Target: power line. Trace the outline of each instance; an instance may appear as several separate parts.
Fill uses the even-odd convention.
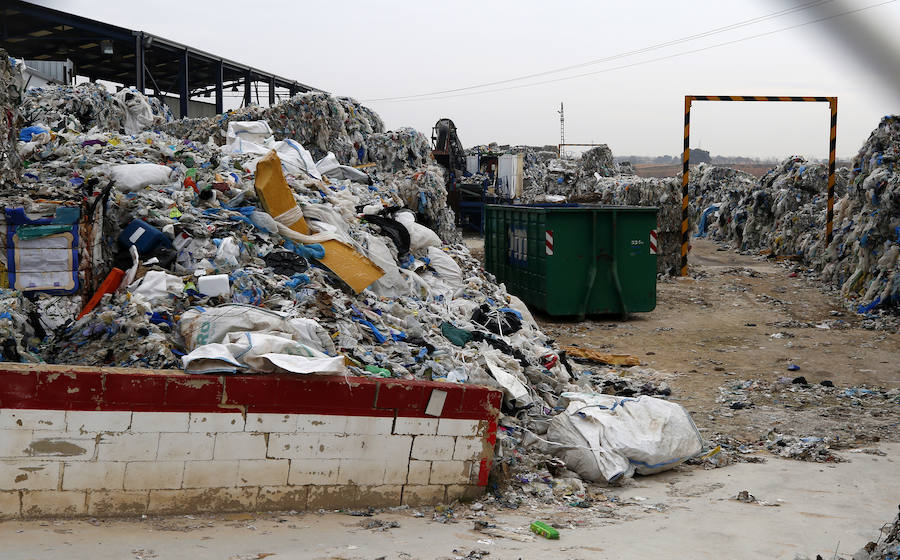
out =
[[[747,20],[712,29],[707,31],[636,49],[601,58],[591,60],[573,65],[561,67],[527,75],[451,89],[432,92],[392,97],[369,99],[363,102],[391,101],[453,93],[508,83],[561,72],[602,63],[652,51],[737,29],[814,7],[821,6],[834,0],[815,0],[804,4]]]
[[[427,101],[469,96],[506,91],[565,81],[625,69],[697,53],[716,48],[735,44],[819,23],[847,15],[864,11],[896,2],[898,0],[888,0],[861,8],[846,11],[798,24],[781,28],[774,30],[678,53],[599,70],[525,84],[486,90],[430,97],[419,97],[411,96],[395,98],[383,102]],[[366,100],[362,102],[371,102],[379,100]]]

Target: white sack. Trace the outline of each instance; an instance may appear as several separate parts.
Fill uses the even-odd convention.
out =
[[[181,359],[187,373],[203,373],[233,371],[246,368],[254,372],[267,373],[275,372],[340,374],[345,372],[344,357],[331,357],[315,349],[291,339],[289,335],[271,334],[255,332],[231,332],[226,336],[224,344],[207,344],[196,349]]]
[[[300,144],[292,139],[284,139],[286,140],[274,143],[273,147],[281,160],[283,169],[290,174],[294,175],[307,174],[317,179],[321,179],[322,175],[317,168],[311,153]]]
[[[123,164],[112,166],[110,170],[110,176],[115,181],[118,188],[123,191],[136,191],[150,185],[163,185],[169,183],[172,169],[167,166],[149,163],[138,163],[136,164]]]
[[[183,283],[180,277],[168,274],[165,271],[148,271],[142,279],[139,285],[130,290],[133,294],[141,296],[152,303],[157,303],[165,299],[171,294],[180,294],[183,290]]]
[[[263,155],[271,149],[264,146],[266,142],[272,135],[272,131],[266,121],[230,121],[228,125],[226,133],[226,142],[222,149],[225,153],[257,153]]]
[[[125,113],[125,118],[123,127],[126,133],[132,135],[136,135],[143,131],[148,129],[154,123],[154,117],[152,108],[144,95],[136,90],[128,88],[119,91],[114,96],[122,107]]]
[[[323,177],[316,167],[315,162],[310,152],[297,142],[291,139],[276,142],[273,137],[269,137],[257,144],[249,141],[242,141],[239,145],[235,145],[235,150],[241,150],[235,153],[244,153],[259,154],[260,157],[244,164],[244,168],[250,172],[255,173],[258,162],[273,149],[278,154],[284,174],[299,176],[309,176],[319,180]],[[230,152],[230,148],[226,145],[222,149]]]
[[[562,393],[561,400],[569,403],[565,411],[551,420],[547,438],[560,446],[553,453],[567,463],[567,467],[587,480],[615,482],[622,477],[631,477],[634,473],[651,474],[672,468],[699,453],[702,448],[702,439],[688,412],[680,405],[652,397],[623,398],[610,395],[587,393]]]
[[[410,247],[411,251],[421,251],[425,250],[429,247],[440,247],[442,243],[439,236],[432,230],[416,222],[414,214],[407,212],[399,212],[395,215],[394,219],[404,225],[410,234]]]
[[[368,176],[365,172],[349,166],[341,165],[338,161],[336,157],[331,151],[314,165],[322,176],[339,179],[345,179],[360,183],[367,184],[369,180]]]
[[[438,247],[429,247],[427,251],[427,255],[430,261],[430,265],[435,271],[438,277],[449,285],[453,293],[460,289],[463,285],[462,270],[452,257]]]
[[[293,334],[295,339],[321,352],[332,354],[336,352],[333,340],[326,330],[314,319],[298,317],[289,320],[290,325],[294,328]]]
[[[247,332],[284,333],[293,340],[320,350],[332,352],[334,347],[323,342],[323,335],[327,337],[322,328],[311,319],[287,319],[283,314],[253,306],[240,304],[227,304],[201,310],[194,308],[182,314],[179,327],[187,347],[192,350],[207,344],[224,342],[230,332]]]

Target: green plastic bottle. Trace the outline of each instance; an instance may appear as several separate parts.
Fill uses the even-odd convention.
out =
[[[534,533],[545,538],[553,540],[559,539],[559,534],[557,530],[543,522],[539,521],[533,521],[530,526],[530,530]]]

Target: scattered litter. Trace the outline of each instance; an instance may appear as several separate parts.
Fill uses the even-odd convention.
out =
[[[393,528],[399,528],[400,526],[399,522],[395,521],[386,521],[378,519],[371,519],[369,520],[360,522],[360,526],[367,529],[378,531],[387,531]]]
[[[534,541],[534,537],[531,535],[519,533],[512,529],[499,527],[497,525],[483,521],[475,521],[473,529],[477,532],[497,538],[505,538],[522,542],[530,542]]]
[[[772,506],[777,507],[781,505],[777,503],[772,503],[764,501],[758,500],[755,496],[751,494],[746,490],[741,490],[737,495],[732,497],[733,500],[739,501],[745,503],[758,505],[765,506]]]

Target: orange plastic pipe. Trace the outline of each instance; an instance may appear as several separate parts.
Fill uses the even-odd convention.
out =
[[[98,289],[77,317],[76,320],[80,319],[86,314],[93,310],[99,303],[103,295],[115,292],[121,283],[125,273],[124,271],[118,268],[113,268],[104,280]]]

